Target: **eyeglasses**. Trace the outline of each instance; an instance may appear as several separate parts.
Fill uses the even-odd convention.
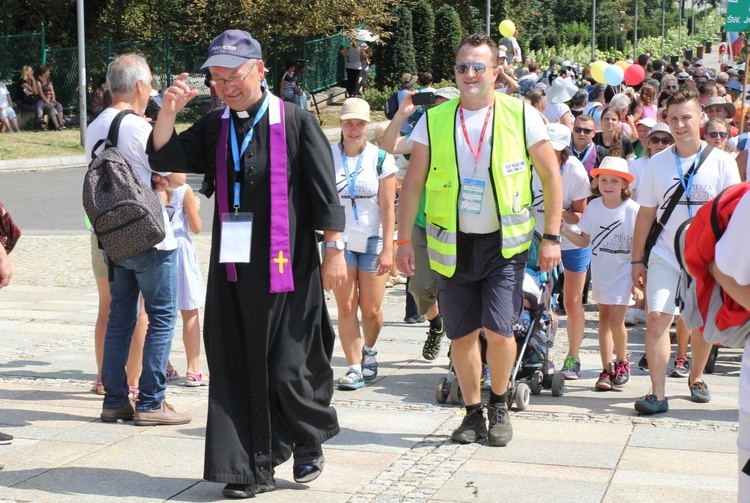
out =
[[[720,137],[723,139],[727,137],[728,133],[724,131],[712,131],[707,133],[711,138],[715,138]]]
[[[650,139],[650,143],[655,144],[669,145],[672,143],[672,139],[668,137],[657,137],[655,136]]]
[[[678,89],[678,86],[674,85],[666,85],[665,88],[665,90],[674,90]]]
[[[461,74],[465,74],[470,68],[473,69],[476,75],[481,75],[485,73],[488,67],[483,63],[476,63],[470,64],[466,62],[456,63],[455,68],[456,73]],[[495,68],[494,66],[490,68]]]
[[[215,87],[222,86],[226,84],[235,86],[245,79],[252,71],[256,65],[258,60],[248,69],[248,70],[245,74],[240,76],[229,79],[214,79],[210,81],[210,84]]]
[[[586,135],[590,134],[595,131],[592,129],[582,128],[578,127],[574,127],[573,129],[575,133],[579,134],[583,134]]]

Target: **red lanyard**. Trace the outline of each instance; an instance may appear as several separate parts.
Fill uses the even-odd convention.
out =
[[[459,114],[464,136],[468,146],[475,159],[475,167],[478,163],[484,139],[489,120],[493,110],[493,104],[491,104],[487,111],[476,152],[473,147],[470,140],[464,118],[463,109],[459,104]]]

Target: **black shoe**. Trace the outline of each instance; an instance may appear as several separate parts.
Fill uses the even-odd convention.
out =
[[[14,437],[11,435],[0,432],[0,445],[6,445],[10,444]]]
[[[487,438],[487,426],[481,410],[477,410],[465,416],[461,424],[452,434],[451,438],[455,443],[467,444],[480,441]]]
[[[255,497],[258,494],[274,491],[276,488],[275,482],[272,478],[269,482],[258,484],[228,484],[222,491],[223,496],[229,498],[243,499]]]
[[[323,454],[316,451],[294,453],[293,475],[294,481],[298,483],[307,483],[311,482],[319,477],[323,470],[325,460]]]
[[[431,327],[427,334],[427,338],[423,346],[422,355],[426,360],[432,361],[436,359],[439,355],[441,342],[445,332],[444,329],[439,331],[432,327]]]
[[[506,404],[497,404],[491,404],[488,406],[489,426],[489,430],[488,437],[490,446],[505,446],[512,440],[513,434],[512,426],[510,422],[509,413]]]
[[[117,422],[118,420],[127,421],[133,420],[135,412],[131,401],[128,400],[128,402],[119,408],[113,409],[103,409],[100,415],[101,422]]]
[[[649,394],[651,395],[646,395],[635,402],[634,407],[636,411],[644,415],[649,415],[667,412],[669,408],[668,404],[668,400],[666,397],[662,400],[658,400],[655,394]]]

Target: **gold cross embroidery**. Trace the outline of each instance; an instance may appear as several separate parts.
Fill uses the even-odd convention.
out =
[[[283,269],[285,264],[289,262],[289,258],[284,258],[282,249],[281,251],[280,249],[278,253],[278,258],[273,258],[273,262],[277,263],[279,268],[279,273],[281,274],[285,273]]]

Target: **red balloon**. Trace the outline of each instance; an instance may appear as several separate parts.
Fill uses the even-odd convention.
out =
[[[640,84],[644,80],[645,72],[644,68],[637,64],[632,64],[625,70],[624,75],[624,80],[628,85],[633,86]]]

